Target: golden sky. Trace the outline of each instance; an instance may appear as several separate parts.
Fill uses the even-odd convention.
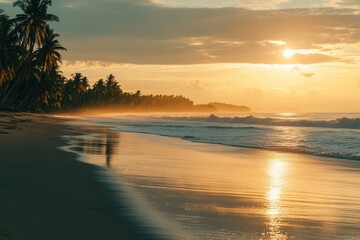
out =
[[[144,93],[161,94],[180,94],[192,99],[197,103],[217,101],[249,106],[259,112],[360,112],[360,0],[201,0],[195,1],[191,0],[62,0],[54,2],[51,11],[60,17],[61,22],[52,25],[61,35],[61,42],[69,50],[64,56],[64,63],[62,70],[66,76],[76,72],[81,72],[93,82],[111,73],[115,75],[125,91],[135,91],[139,89]],[[11,15],[15,13],[8,1],[0,0],[0,7]]]

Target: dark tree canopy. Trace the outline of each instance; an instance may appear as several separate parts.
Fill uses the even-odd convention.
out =
[[[75,73],[70,79],[66,79],[59,70],[62,60],[61,52],[66,51],[59,41],[59,35],[48,24],[53,21],[59,21],[58,17],[48,12],[49,7],[53,4],[51,0],[18,0],[13,3],[13,7],[19,7],[22,13],[11,19],[0,8],[0,110],[44,112],[102,109],[108,109],[114,111],[131,111],[135,110],[148,111],[175,111],[214,110],[214,106],[206,105],[197,108],[191,100],[181,96],[149,95],[142,95],[140,91],[133,93],[123,92],[114,75],[110,74],[105,80],[101,79],[91,86],[87,78],[80,73]]]

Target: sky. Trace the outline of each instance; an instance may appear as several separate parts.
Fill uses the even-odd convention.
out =
[[[143,94],[179,94],[191,98],[195,103],[220,102],[250,106],[255,112],[360,112],[360,0],[181,0],[53,0],[53,5],[48,11],[60,17],[60,22],[50,24],[61,35],[60,41],[68,50],[63,56],[63,65],[61,69],[66,77],[78,71],[88,77],[91,83],[110,74],[114,74],[124,90],[133,92],[140,89]],[[11,7],[12,1],[0,0],[0,8],[4,9],[8,15],[13,16],[20,11]]]

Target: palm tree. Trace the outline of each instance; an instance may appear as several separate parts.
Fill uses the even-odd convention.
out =
[[[114,103],[118,102],[122,93],[122,91],[118,83],[115,79],[115,76],[111,74],[107,77],[107,78],[105,82],[106,88],[106,94],[107,102],[110,103]]]
[[[59,34],[54,33],[54,31],[48,26],[47,25],[46,31],[47,33],[45,39],[44,39],[42,47],[35,52],[35,55],[38,62],[38,65],[41,66],[41,71],[42,75],[45,72],[49,72],[54,68],[58,69],[59,65],[59,63],[62,63],[62,59],[61,55],[58,51],[66,51],[66,48],[62,47],[58,40]]]
[[[65,94],[63,102],[64,107],[67,108],[74,108],[83,107],[85,103],[88,96],[89,85],[87,77],[85,77],[80,73],[74,73],[76,74],[72,75],[72,79],[69,79],[65,84]]]
[[[103,106],[106,100],[106,93],[107,91],[105,83],[103,79],[99,79],[93,86],[91,91],[91,95],[92,101],[98,106]]]
[[[19,66],[23,48],[17,44],[18,42],[17,34],[14,30],[14,25],[7,15],[4,15],[2,9],[0,12],[0,108],[4,108],[9,100],[14,96],[13,91],[16,87],[12,80],[13,80],[15,76]]]
[[[13,29],[13,25],[7,16],[2,14],[3,11],[0,8],[0,87],[4,81],[11,80],[14,74],[15,68],[17,61],[22,49],[21,47],[17,45],[17,35]]]
[[[59,75],[58,71],[59,65],[59,61],[61,64],[61,56],[59,52],[61,50],[66,51],[66,49],[60,45],[59,41],[56,39],[59,35],[54,33],[54,31],[47,26],[47,33],[42,47],[35,52],[34,53],[34,60],[35,68],[37,68],[32,70],[39,73],[38,80],[32,83],[26,94],[22,96],[21,102],[28,101],[33,107],[38,108],[44,105],[47,109],[51,105],[50,103],[52,98],[57,99],[57,95],[62,95],[62,89],[57,86],[58,84]],[[58,89],[59,93],[55,93]]]
[[[35,102],[37,98],[34,93],[35,90],[42,81],[44,74],[34,53],[35,45],[37,45],[38,54],[44,56],[44,50],[49,48],[49,45],[40,52],[40,51],[47,42],[45,41],[54,41],[55,53],[58,47],[58,42],[55,41],[56,35],[48,29],[48,22],[53,21],[58,21],[59,19],[54,15],[47,13],[48,6],[51,6],[52,2],[51,0],[16,0],[13,5],[15,7],[19,7],[23,12],[22,14],[18,14],[13,21],[18,39],[18,43],[24,48],[24,53],[19,60],[18,65],[15,71],[15,76],[9,85],[10,87],[6,90],[5,97],[0,101],[0,105],[6,105],[11,108],[14,108],[18,110],[32,110],[28,108],[36,105]],[[61,60],[57,54],[54,54],[55,59],[49,63],[52,64],[57,63],[59,59]],[[48,34],[52,34],[49,39]],[[49,65],[49,70],[51,69]]]
[[[16,0],[13,5],[15,7],[19,7],[24,13],[16,15],[15,21],[17,24],[21,44],[29,51],[29,55],[33,54],[35,45],[36,43],[38,48],[42,47],[47,34],[47,28],[48,22],[55,21],[59,21],[58,17],[52,14],[47,13],[48,6],[52,6],[52,0]]]
[[[35,105],[32,107],[37,111],[53,111],[60,110],[62,106],[62,102],[64,95],[64,85],[65,79],[57,69],[56,67],[52,67],[54,68],[46,72],[46,80],[42,81],[34,91],[33,97],[35,98],[34,101]]]

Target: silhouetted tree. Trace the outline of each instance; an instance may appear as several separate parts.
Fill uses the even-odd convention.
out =
[[[114,104],[119,102],[122,92],[122,91],[117,81],[115,81],[115,76],[111,74],[107,77],[107,78],[105,82],[106,88],[106,102],[111,103],[109,104]]]
[[[105,83],[103,79],[100,79],[94,84],[92,89],[90,95],[94,104],[95,105],[99,107],[104,106],[106,103],[106,97],[107,91]]]
[[[0,9],[0,85],[2,85],[5,81],[9,81],[14,77],[15,69],[18,63],[18,58],[22,52],[22,48],[18,45],[17,36],[16,32],[14,30],[14,26],[9,19],[7,15],[2,14],[3,10]]]
[[[174,111],[181,110],[190,111],[196,109],[192,101],[182,96],[150,95],[144,95],[139,91],[132,93],[123,92],[114,75],[110,74],[105,80],[100,79],[91,88],[88,79],[80,73],[76,73],[69,79],[64,78],[59,70],[62,59],[60,52],[66,50],[58,40],[59,35],[47,24],[52,21],[59,21],[58,17],[48,13],[48,7],[52,5],[52,0],[16,0],[12,6],[21,8],[22,13],[17,15],[15,19],[10,19],[0,8],[0,109],[23,111],[43,112],[81,110],[90,108],[109,107],[116,110]]]
[[[20,40],[20,44],[26,48],[29,52],[29,56],[33,54],[35,45],[36,43],[38,48],[42,47],[47,36],[48,30],[47,32],[48,22],[55,21],[59,21],[59,18],[57,16],[48,13],[48,7],[52,5],[52,0],[16,0],[13,5],[14,7],[18,7],[24,12],[17,15],[14,22],[16,22]]]
[[[52,0],[19,0],[14,2],[13,6],[21,9],[22,13],[17,15],[16,18],[10,21],[5,21],[2,15],[2,22],[9,22],[8,26],[2,23],[1,32],[8,32],[3,36],[7,36],[6,51],[0,53],[4,59],[15,59],[11,61],[2,61],[3,65],[12,66],[4,69],[2,78],[6,78],[6,81],[2,80],[3,84],[0,90],[0,108],[6,108],[16,110],[34,110],[44,103],[40,102],[46,92],[40,93],[39,89],[45,90],[45,88],[51,84],[44,82],[48,79],[54,79],[58,77],[57,75],[51,76],[50,73],[57,73],[58,62],[61,62],[61,55],[57,52],[60,50],[65,50],[56,39],[59,36],[52,31],[48,26],[48,22],[55,21],[59,21],[58,17],[47,12],[48,8],[52,4]]]
[[[75,73],[72,79],[70,79],[65,82],[64,91],[64,101],[63,103],[65,108],[69,109],[70,108],[77,108],[86,106],[86,103],[88,95],[89,86],[88,79],[85,77],[80,73]]]
[[[46,35],[43,42],[42,47],[35,52],[35,55],[38,62],[38,66],[41,66],[41,73],[48,72],[50,72],[53,68],[58,69],[59,65],[59,63],[62,63],[62,59],[61,55],[59,51],[66,51],[66,48],[62,47],[58,40],[59,34],[54,33],[54,31],[48,26],[47,25],[46,30],[47,34]]]

